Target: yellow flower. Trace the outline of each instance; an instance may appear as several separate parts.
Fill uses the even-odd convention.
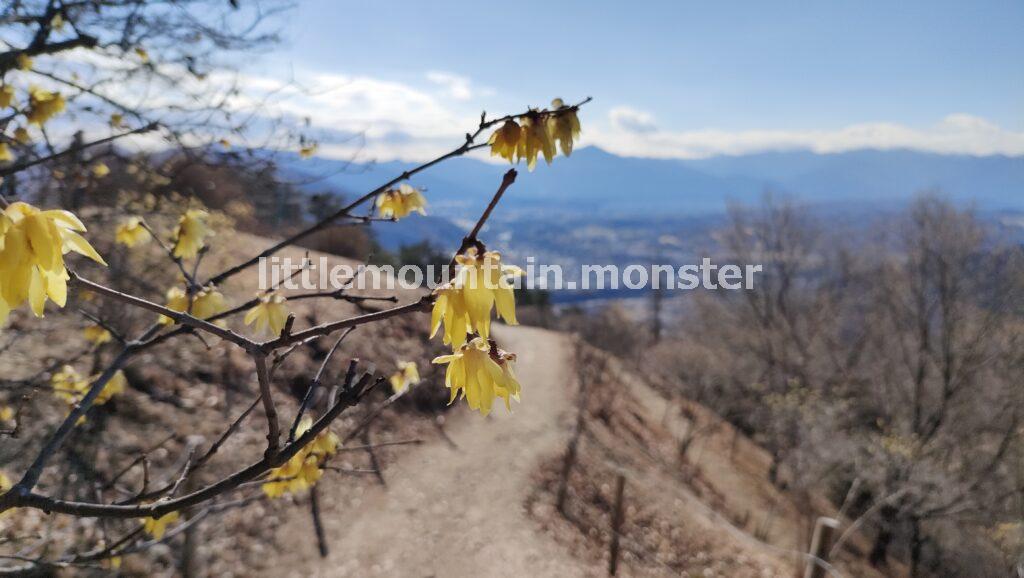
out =
[[[432,310],[431,329],[430,337],[433,338],[443,323],[444,329],[442,337],[444,343],[449,344],[454,348],[460,347],[466,340],[466,335],[470,328],[470,323],[462,291],[450,285],[436,289],[434,293],[435,299]]]
[[[574,140],[578,139],[581,129],[576,110],[570,107],[566,107],[561,99],[553,99],[552,104],[552,110],[556,111],[556,114],[550,115],[547,120],[550,137],[552,142],[557,142],[564,156],[570,156],[573,149]]]
[[[66,103],[64,97],[58,92],[50,92],[38,87],[30,87],[29,109],[26,114],[27,120],[32,124],[40,126],[64,110]]]
[[[27,129],[23,127],[17,127],[14,132],[14,139],[20,144],[28,144],[31,140],[29,133]]]
[[[0,471],[0,494],[4,494],[9,490],[14,487],[14,485],[3,471]],[[15,510],[9,508],[8,510],[0,514],[0,520],[6,517],[5,516]]]
[[[104,387],[97,399],[95,403],[101,405],[105,403],[115,395],[124,393],[128,382],[123,372],[118,369]],[[95,375],[90,378],[90,383],[96,379],[99,375]]]
[[[9,85],[0,86],[0,109],[10,107],[14,101],[15,91],[13,86]]]
[[[142,243],[148,242],[150,238],[150,234],[139,217],[132,216],[125,219],[120,223],[116,230],[115,239],[116,242],[130,248]]]
[[[179,312],[184,312],[188,309],[189,301],[187,293],[179,287],[173,287],[166,292],[166,301],[165,306],[169,309]],[[159,322],[166,325],[175,323],[173,319],[167,316],[161,315]]]
[[[220,292],[212,288],[199,290],[193,297],[191,315],[201,319],[207,319],[225,311],[227,307],[224,297]],[[166,307],[174,311],[183,312],[188,311],[189,301],[187,293],[179,287],[172,287],[166,294]],[[159,322],[165,324],[173,324],[174,320],[166,316],[161,315]]]
[[[210,232],[206,224],[205,220],[208,215],[204,210],[190,209],[180,219],[174,233],[174,246],[173,253],[175,257],[188,259],[195,258],[201,249],[205,247],[205,238]]]
[[[431,338],[435,335],[443,321],[445,327],[443,342],[457,348],[465,342],[467,332],[474,332],[486,339],[489,335],[492,308],[496,308],[499,316],[511,325],[516,325],[514,289],[508,277],[524,274],[522,270],[514,266],[501,265],[499,253],[489,251],[480,256],[475,247],[470,247],[464,255],[457,256],[458,269],[454,280],[448,285],[435,290],[435,301],[433,306],[431,326]]]
[[[179,512],[171,512],[158,518],[148,518],[144,520],[143,525],[144,531],[156,540],[161,540],[169,526],[179,520]]]
[[[0,162],[10,162],[14,160],[14,157],[11,151],[9,146],[5,143],[0,142]]]
[[[288,316],[288,311],[284,304],[286,298],[276,293],[272,293],[260,298],[260,303],[249,310],[244,318],[244,324],[250,325],[254,324],[254,330],[259,333],[275,336],[279,335],[283,329]]]
[[[84,255],[104,265],[104,261],[91,245],[78,233],[86,230],[82,222],[70,212],[59,210],[42,211],[23,202],[16,202],[9,205],[0,216],[0,324],[5,320],[10,309],[16,308],[28,300],[35,316],[42,316],[47,298],[63,308],[67,295],[66,282],[69,278],[65,267],[63,255],[71,251]]]
[[[192,315],[201,319],[207,319],[223,312],[227,310],[227,305],[224,297],[218,290],[211,288],[206,288],[197,293],[193,301]]]
[[[101,561],[102,566],[107,569],[112,569],[116,570],[121,568],[122,564],[122,556],[114,556],[107,559]]]
[[[9,406],[0,406],[0,422],[4,422],[13,421],[15,416],[15,410]]]
[[[104,163],[100,162],[93,165],[91,171],[94,177],[98,178],[102,178],[109,175],[110,171],[109,167]]]
[[[520,385],[514,374],[512,366],[516,356],[496,349],[492,351],[487,341],[481,337],[477,337],[448,355],[440,356],[434,359],[432,363],[448,365],[445,379],[446,385],[451,391],[449,404],[453,402],[461,395],[465,397],[471,409],[479,411],[484,415],[489,415],[496,397],[504,399],[507,410],[511,408],[511,399],[519,400]]]
[[[134,50],[144,64],[149,62],[149,57],[148,52],[144,49],[140,47],[136,47]]]
[[[232,145],[230,141],[225,138],[223,138],[218,141],[221,146],[225,149],[230,149]]]
[[[53,30],[59,31],[63,29],[65,23],[63,18],[61,14],[57,14],[53,16],[50,22],[50,25]]]
[[[283,465],[273,469],[268,474],[268,480],[260,487],[269,498],[276,498],[288,493],[295,493],[306,490],[315,485],[322,475],[321,465],[325,462],[327,458],[335,454],[340,443],[340,439],[333,433],[328,430],[324,430]],[[312,425],[312,419],[308,415],[301,420],[296,432],[297,436],[303,435]]]
[[[415,362],[400,361],[397,364],[399,371],[392,374],[389,380],[395,393],[399,393],[411,385],[414,385],[420,381],[420,377]]]
[[[402,219],[414,211],[422,215],[426,214],[424,209],[426,205],[426,201],[420,191],[406,184],[401,184],[398,189],[390,189],[379,195],[376,202],[379,214],[383,218]]]
[[[511,162],[515,162],[515,155],[518,149],[519,142],[521,135],[521,127],[513,120],[508,120],[497,130],[492,134],[489,140],[492,156],[498,156]]]
[[[111,333],[107,329],[95,324],[87,327],[82,331],[87,340],[97,345],[109,342],[111,341],[112,337]]]
[[[110,125],[116,128],[123,126],[123,115],[119,113],[114,113],[110,115]]]
[[[24,53],[20,53],[17,57],[17,66],[19,70],[26,71],[31,69],[33,63],[32,59],[28,55]]]
[[[301,147],[299,151],[299,155],[301,159],[306,159],[310,158],[315,155],[318,148],[318,144],[312,143]]]
[[[547,163],[551,164],[556,152],[554,143],[551,139],[546,126],[546,119],[536,112],[531,112],[522,118],[521,136],[517,148],[517,159],[526,159],[528,170],[534,170],[538,155],[542,153]]]
[[[77,405],[84,398],[92,384],[100,375],[96,375],[86,378],[81,376],[73,366],[66,365],[51,377],[51,382],[55,395],[65,401],[71,406]],[[118,370],[107,382],[95,400],[94,405],[102,405],[108,402],[113,396],[124,392],[127,381],[122,371]]]

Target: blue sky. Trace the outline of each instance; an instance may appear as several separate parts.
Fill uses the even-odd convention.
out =
[[[905,146],[949,152],[1024,153],[1024,1],[772,2],[410,2],[303,0],[288,18],[284,51],[272,57],[271,70],[290,66],[306,87],[363,84],[359,98],[341,100],[347,106],[393,98],[402,88],[424,98],[390,102],[384,107],[397,115],[387,123],[378,109],[360,121],[356,112],[321,119],[342,132],[370,130],[374,142],[406,145],[413,140],[425,143],[422,152],[396,152],[396,156],[417,156],[448,136],[442,125],[478,114],[480,108],[501,112],[546,103],[552,97],[596,97],[583,119],[590,141],[625,154],[648,156],[702,156],[762,149],[803,147],[831,150],[864,146]],[[434,130],[419,122],[422,115],[437,115]],[[321,104],[310,103],[315,125]],[[374,83],[387,86],[378,96]]]

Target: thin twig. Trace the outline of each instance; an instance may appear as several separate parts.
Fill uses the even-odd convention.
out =
[[[205,331],[240,346],[247,351],[252,351],[256,349],[256,343],[228,329],[222,328],[208,321],[193,316],[184,312],[175,311],[161,305],[110,288],[86,279],[69,270],[69,282],[80,285],[95,293],[113,298],[122,302],[166,316],[181,324]]]
[[[254,400],[231,424],[211,446],[195,463],[194,470],[201,468],[216,453],[229,437],[235,433],[242,423],[261,401],[261,396],[257,396]]]
[[[260,391],[261,392],[260,399],[262,400],[268,426],[268,432],[267,436],[268,444],[264,455],[273,456],[278,450],[280,442],[280,427],[275,404],[273,400],[269,375],[267,368],[265,355],[257,353],[253,355],[255,362]]]
[[[307,389],[301,403],[289,432],[288,440],[293,441],[302,418],[317,390],[320,386],[322,382],[322,377],[329,362],[343,341],[357,327],[351,327],[340,335],[331,348],[321,363],[314,378]]]
[[[157,123],[152,123],[135,129],[87,143],[72,146],[62,151],[50,155],[11,165],[0,169],[0,177],[5,177],[28,169],[37,165],[45,163],[96,146],[106,144],[130,135],[146,133],[158,129]]]
[[[68,501],[32,493],[16,493],[11,491],[0,497],[0,512],[15,507],[30,507],[46,511],[81,516],[120,518],[159,518],[167,514],[197,505],[239,487],[243,483],[251,481],[286,462],[324,430],[345,410],[359,403],[371,391],[384,382],[384,378],[379,378],[371,384],[368,373],[358,383],[343,393],[338,402],[291,444],[286,445],[273,457],[266,457],[222,479],[196,491],[177,498],[143,505],[115,505]]]

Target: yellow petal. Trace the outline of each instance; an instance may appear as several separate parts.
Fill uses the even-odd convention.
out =
[[[44,313],[46,298],[46,291],[45,282],[41,273],[37,267],[32,267],[31,279],[29,287],[29,300],[31,309],[37,317],[42,317]]]
[[[90,258],[103,265],[108,265],[105,261],[91,245],[82,237],[76,233],[71,231],[65,231],[63,234],[64,243],[70,250]]]
[[[518,325],[515,310],[515,299],[513,290],[510,288],[501,288],[494,291],[497,311],[502,318],[510,325]]]
[[[66,274],[62,272],[58,273],[53,273],[45,274],[46,288],[49,297],[58,307],[64,307],[66,303],[67,293]]]

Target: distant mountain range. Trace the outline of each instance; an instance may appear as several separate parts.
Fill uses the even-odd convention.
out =
[[[1018,238],[1024,226],[1024,157],[943,155],[901,150],[888,151],[868,150],[829,154],[796,151],[690,160],[674,160],[622,157],[589,146],[530,173],[520,164],[520,175],[485,228],[488,246],[500,249],[514,262],[521,264],[533,256],[538,264],[560,264],[575,272],[580,264],[693,263],[700,256],[723,255],[714,232],[723,226],[728,203],[756,204],[768,193],[806,204],[837,235],[865,226],[896,211],[923,191],[936,191],[959,204],[973,204],[983,216],[1016,230]],[[411,184],[426,188],[429,217],[410,217],[397,223],[373,223],[378,239],[387,250],[425,240],[447,248],[455,247],[488,202],[509,165],[489,163],[473,158],[456,158],[414,176]],[[283,164],[285,171],[299,177],[320,176],[316,183],[306,186],[311,191],[332,191],[352,198],[417,165],[403,162],[357,165],[321,159],[300,162],[296,159]],[[562,291],[552,297],[557,301],[609,298],[613,293],[585,294]]]
[[[866,150],[829,154],[795,151],[686,160],[621,157],[595,147],[586,147],[547,166],[541,163],[532,174],[521,168],[521,176],[502,204],[502,218],[533,215],[539,210],[545,215],[632,217],[647,215],[697,216],[722,213],[730,202],[755,203],[768,191],[817,206],[897,206],[922,191],[936,190],[958,203],[975,203],[979,210],[997,212],[1024,210],[1024,157],[945,155],[904,150]],[[427,188],[431,205],[458,219],[468,219],[484,206],[509,165],[489,163],[472,158],[455,158],[415,176],[412,183]],[[349,166],[342,172],[336,172],[348,163],[319,159],[312,161],[287,163],[287,170],[310,175],[330,175],[311,188],[352,194],[363,192],[412,167],[416,163],[392,162]]]

